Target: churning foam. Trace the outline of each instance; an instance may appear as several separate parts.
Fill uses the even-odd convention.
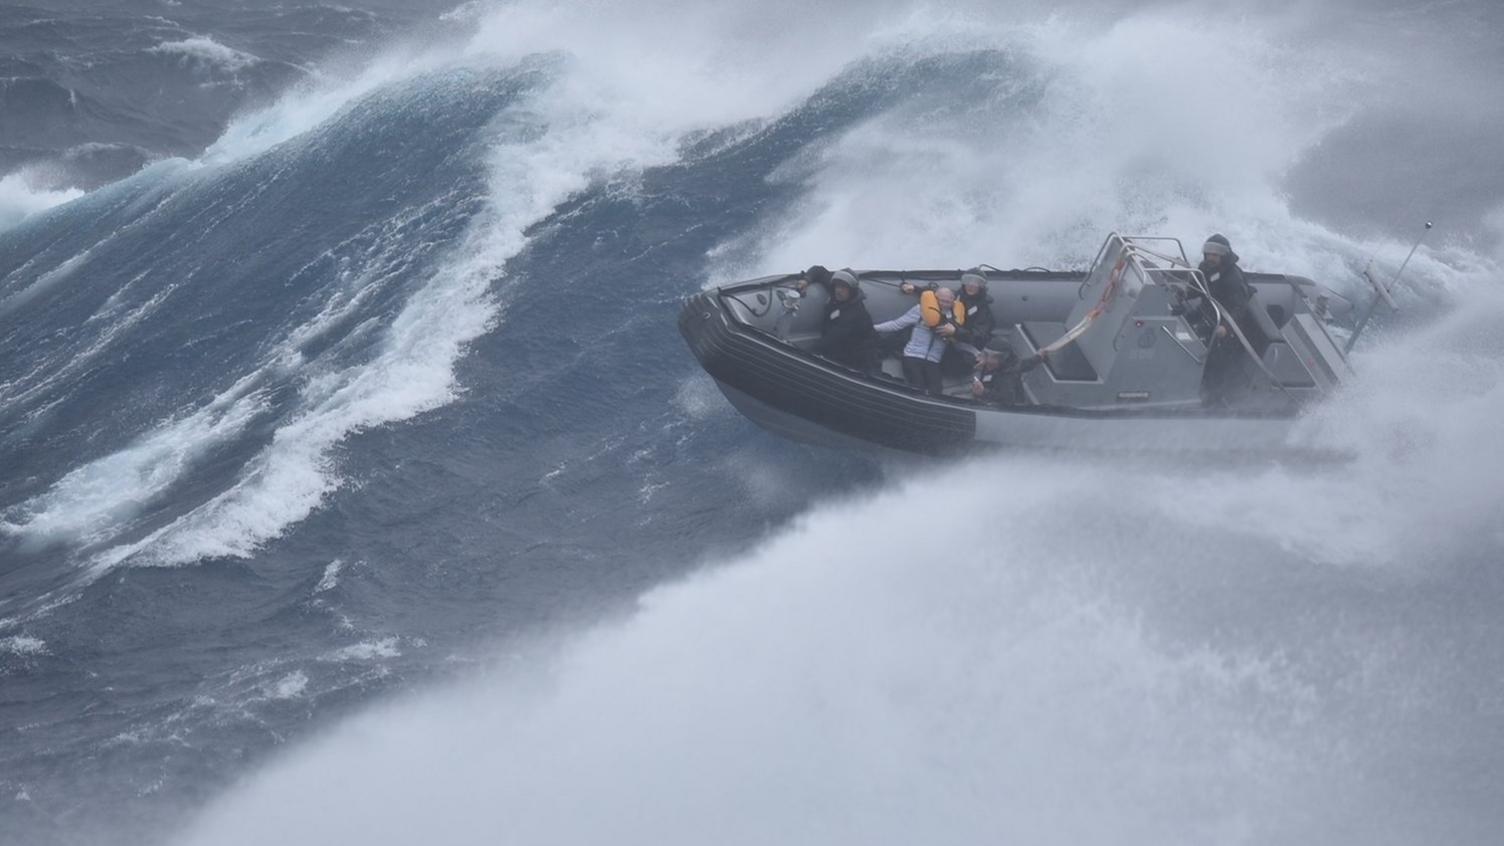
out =
[[[500,117],[491,153],[491,203],[452,252],[453,257],[414,295],[389,327],[375,359],[339,371],[312,374],[303,393],[303,405],[230,489],[142,539],[92,556],[95,571],[125,563],[178,565],[213,556],[245,556],[312,512],[343,480],[328,457],[331,448],[353,432],[408,418],[452,401],[457,394],[453,367],[470,341],[499,324],[505,297],[504,264],[527,244],[523,232],[597,177],[673,161],[683,133],[751,117],[770,102],[762,87],[742,80],[747,97],[727,96],[724,84],[717,90],[713,49],[674,51],[672,60],[644,71],[638,57],[607,49],[606,28],[596,27],[596,39],[581,43],[576,19],[547,8],[525,6],[505,13],[521,22],[498,29],[483,23],[460,65],[511,63],[545,50],[551,44],[576,51],[552,82]],[[208,162],[244,157],[320,124],[361,94],[424,71],[453,66],[453,61],[431,57],[414,62],[378,61],[352,80],[319,92],[299,91],[281,104],[236,124],[204,158]],[[46,522],[80,528],[111,517],[113,501],[79,507]],[[349,302],[341,295],[300,336],[314,334]],[[150,437],[123,453],[134,466],[152,455]],[[90,480],[119,460],[117,455],[79,473]],[[87,499],[61,490],[44,495],[75,504]],[[684,80],[678,91],[665,91],[665,80]]]
[[[1335,271],[1350,275],[1339,258],[1384,245],[1356,244],[1290,214],[1281,183],[1285,171],[1354,109],[1344,103],[1355,81],[1319,53],[1280,48],[1261,38],[1255,24],[1194,16],[1178,8],[1137,14],[1104,27],[1056,17],[1040,24],[965,20],[965,46],[997,50],[996,81],[982,101],[939,109],[924,101],[875,117],[824,149],[815,160],[794,163],[781,177],[810,186],[802,212],[764,233],[758,254],[775,267],[803,267],[817,257],[832,266],[949,267],[989,262],[1005,266],[1084,264],[1108,232],[1178,235],[1192,251],[1209,232],[1226,230],[1251,267],[1328,277]],[[953,41],[944,29],[926,34],[925,43]]]
[[[82,196],[84,192],[78,189],[53,190],[35,187],[24,171],[4,175],[0,180],[0,231],[10,228],[30,216]]]
[[[1362,445],[1358,462],[1323,468],[1198,465],[999,453],[900,479],[873,495],[819,506],[755,552],[644,596],[634,616],[575,637],[554,652],[531,654],[502,675],[379,709],[274,764],[210,808],[182,840],[183,844],[400,842],[701,843],[987,843],[1339,842],[1385,830],[1385,790],[1409,788],[1384,765],[1436,740],[1375,731],[1442,694],[1389,652],[1386,621],[1374,633],[1345,627],[1368,612],[1375,586],[1448,583],[1455,568],[1504,551],[1504,461],[1477,448],[1504,411],[1504,336],[1483,334],[1504,312],[1504,301],[1481,299],[1476,313],[1456,316],[1385,350],[1319,422]],[[1300,635],[1276,602],[1324,584],[1315,631]],[[1427,812],[1421,801],[1399,808],[1408,831],[1445,831],[1457,809]],[[1494,659],[1482,654],[1446,681],[1472,697]],[[1420,655],[1452,642],[1446,631]]]
[[[372,846],[423,837],[427,842],[690,843],[1234,842],[1310,811],[1309,787],[1339,773],[1342,753],[1320,734],[1318,694],[1298,669],[1276,654],[1169,638],[1113,593],[1112,583],[1174,580],[1187,558],[1174,514],[1179,500],[1123,510],[1102,482],[1132,482],[1132,473],[1054,461],[1002,458],[911,480],[870,499],[822,508],[752,556],[646,597],[634,619],[587,634],[533,670],[373,713],[267,770],[208,813],[183,843],[315,843],[338,837]],[[915,525],[915,502],[947,503]],[[1171,530],[1144,538],[1145,519]]]
[[[194,36],[189,38],[173,41],[165,41],[149,49],[148,52],[174,56],[181,60],[215,67],[232,73],[236,73],[260,62],[259,57],[235,49],[222,44],[207,36]]]
[[[72,470],[45,492],[17,507],[0,526],[0,530],[19,536],[27,543],[38,544],[61,539],[87,545],[107,541],[127,526],[130,520],[165,492],[206,452],[240,434],[265,408],[265,397],[253,388],[259,373],[242,380],[207,406],[155,430],[128,447]]]

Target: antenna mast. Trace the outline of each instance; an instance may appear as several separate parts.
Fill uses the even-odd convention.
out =
[[[1353,348],[1380,301],[1385,302],[1393,310],[1398,310],[1398,306],[1391,295],[1411,260],[1428,233],[1433,227],[1433,223],[1428,221],[1424,225],[1424,229],[1391,281],[1387,286],[1374,279],[1370,272],[1372,258],[1361,274],[1375,290],[1375,295],[1357,323],[1343,350],[1344,355],[1350,352]]]

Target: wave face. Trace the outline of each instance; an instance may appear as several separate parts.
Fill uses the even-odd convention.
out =
[[[52,0],[42,8],[12,4],[0,9],[0,177],[9,182],[0,191],[0,230],[14,224],[23,213],[34,212],[50,192],[95,188],[130,175],[152,161],[178,156],[195,156],[222,134],[230,119],[243,110],[266,106],[291,85],[319,78],[319,64],[340,61],[398,33],[421,30],[429,3],[395,4],[372,0],[350,4],[227,2],[163,2],[159,0],[123,0],[106,4]],[[24,181],[28,197],[16,197]]]
[[[393,47],[240,115],[194,159],[168,159],[82,196],[32,198],[36,185],[7,186],[30,204],[0,240],[0,828],[17,842],[538,842],[1492,842],[1501,825],[1500,688],[1504,465],[1485,449],[1504,410],[1504,347],[1496,330],[1504,196],[1469,143],[1440,146],[1428,168],[1481,173],[1465,197],[1428,178],[1394,186],[1450,234],[1416,253],[1397,317],[1383,316],[1361,348],[1358,383],[1309,421],[1309,437],[1339,440],[1361,457],[1340,467],[1184,465],[1061,455],[987,455],[954,465],[910,463],[801,447],[764,434],[732,411],[684,351],[673,324],[681,298],[709,284],[805,266],[1081,265],[1110,230],[1230,234],[1246,265],[1347,284],[1372,254],[1392,274],[1418,226],[1329,194],[1410,156],[1364,127],[1504,126],[1504,104],[1442,109],[1433,94],[1452,79],[1504,79],[1493,49],[1451,50],[1458,32],[1499,31],[1493,6],[1286,13],[1266,19],[1102,3],[1059,9],[725,6],[662,3],[467,5],[445,12],[437,44]],[[150,42],[151,58],[247,74],[266,51],[212,36],[210,26]],[[1422,69],[1390,67],[1366,45],[1383,20],[1410,24]]]

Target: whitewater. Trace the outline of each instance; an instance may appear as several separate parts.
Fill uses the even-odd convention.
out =
[[[521,2],[444,9],[440,28],[331,65],[230,123],[212,145],[88,192],[39,189],[22,174],[0,182],[0,714],[0,842],[691,843],[1491,843],[1504,823],[1503,462],[1491,443],[1504,409],[1504,177],[1475,142],[1480,127],[1504,127],[1502,18],[1489,4],[1235,10],[1212,4],[835,5]],[[863,267],[1084,266],[1108,231],[1230,238],[1249,269],[1301,274],[1362,299],[1364,265],[1391,276],[1428,219],[1438,228],[1409,265],[1397,315],[1383,314],[1356,349],[1356,382],[1304,422],[1302,436],[1358,455],[1341,465],[1197,462],[1006,452],[939,464],[842,453],[782,442],[736,415],[682,347],[673,323],[681,298],[709,285],[816,264]],[[178,32],[144,49],[245,70],[250,49]],[[1403,57],[1374,45],[1398,32],[1411,47]]]

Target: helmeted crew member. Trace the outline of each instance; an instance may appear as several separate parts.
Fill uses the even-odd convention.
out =
[[[962,275],[958,300],[966,314],[964,326],[958,329],[952,351],[942,361],[942,371],[960,373],[975,366],[981,351],[985,349],[990,341],[996,324],[995,316],[991,308],[992,298],[988,293],[986,277],[979,267],[968,271]]]
[[[1003,350],[983,350],[977,359],[976,368],[971,387],[972,396],[980,401],[1001,405],[1019,405],[1028,402],[1022,384],[1021,374],[1037,367],[1045,357],[1044,353],[1036,353],[1026,358],[1020,358],[1010,347]]]
[[[966,374],[974,368],[981,353],[991,339],[996,323],[991,307],[993,300],[988,292],[986,275],[979,267],[963,272],[957,298],[959,306],[964,312],[964,322],[958,328],[941,362],[943,374],[953,376]],[[912,283],[903,283],[899,289],[904,293],[914,293],[918,288]],[[927,290],[933,290],[938,286],[930,285]]]
[[[1258,305],[1252,301],[1254,293],[1238,264],[1239,258],[1224,235],[1214,234],[1203,244],[1203,259],[1198,268],[1206,281],[1209,292],[1257,351],[1265,340],[1251,313]],[[1187,297],[1188,301],[1200,300],[1199,311],[1204,325],[1213,327],[1208,342],[1209,347],[1203,372],[1202,391],[1203,402],[1209,405],[1224,405],[1228,396],[1239,385],[1240,363],[1246,353],[1240,341],[1232,336],[1229,327],[1218,322],[1215,308],[1196,290]]]
[[[1237,323],[1246,332],[1252,322],[1248,318],[1248,311],[1253,293],[1238,264],[1239,258],[1233,251],[1227,238],[1219,233],[1208,238],[1203,247],[1203,260],[1198,267],[1207,283],[1210,294]],[[1201,307],[1209,322],[1214,322],[1216,317],[1210,303],[1201,302]],[[1191,300],[1203,299],[1199,291],[1193,291],[1186,299]],[[1226,335],[1229,330],[1224,326],[1219,328],[1219,335]]]
[[[849,268],[832,273],[822,266],[815,265],[805,271],[798,287],[802,292],[812,283],[827,288],[829,295],[822,324],[821,337],[811,346],[811,351],[851,368],[870,373],[878,368],[877,335],[856,275]]]
[[[994,331],[996,320],[991,308],[993,300],[988,291],[988,281],[980,268],[967,271],[961,278],[961,288],[957,295],[965,313],[965,323],[957,332],[955,339],[958,343],[969,344],[979,350],[985,349]]]
[[[935,290],[926,290],[921,293],[919,303],[898,318],[875,325],[878,333],[888,333],[911,329],[911,334],[902,354],[902,367],[907,382],[933,396],[942,394],[943,385],[940,361],[955,334],[965,323],[966,314],[951,289],[942,287]]]

